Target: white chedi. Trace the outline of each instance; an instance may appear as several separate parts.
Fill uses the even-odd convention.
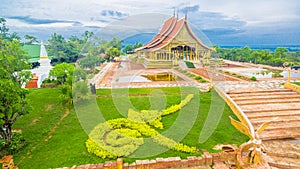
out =
[[[43,43],[44,42],[41,42],[40,51],[40,58],[38,62],[40,63],[40,65],[39,67],[32,70],[31,72],[37,76],[38,76],[38,87],[39,89],[43,81],[44,80],[49,77],[50,70],[54,67],[50,65],[51,60],[48,57],[48,55],[45,47]]]

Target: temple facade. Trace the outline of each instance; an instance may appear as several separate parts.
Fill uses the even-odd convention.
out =
[[[190,27],[187,21],[187,16],[179,20],[177,16],[173,16],[165,21],[161,29],[158,33],[153,39],[143,46],[135,50],[137,57],[137,62],[143,64],[147,68],[167,68],[179,65],[179,61],[186,61],[197,62],[201,63],[205,58],[209,58],[211,53],[212,49],[202,43],[202,41],[195,36]]]

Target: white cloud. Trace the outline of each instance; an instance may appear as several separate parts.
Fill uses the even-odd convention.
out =
[[[190,0],[186,2],[181,0],[149,0],[145,1],[131,0],[112,0],[108,1],[104,0],[91,0],[87,1],[83,0],[50,0],[46,1],[32,0],[28,0],[10,1],[2,0],[1,4],[5,7],[1,13],[4,15],[28,15],[38,17],[48,17],[54,19],[81,20],[87,20],[92,17],[100,17],[102,11],[114,11],[119,13],[132,15],[137,14],[155,12],[172,15],[173,11],[172,7],[183,8],[191,6],[198,6],[200,11],[218,12],[231,17],[237,17],[250,22],[258,22],[279,21],[291,18],[299,17],[299,8],[300,2],[297,0],[267,0],[269,1],[253,0],[249,1],[243,0]]]
[[[179,9],[186,9],[191,22],[197,26],[210,31],[218,31],[218,36],[223,33],[230,34],[251,33],[255,32],[250,30],[262,31],[263,32],[268,31],[274,33],[279,29],[264,29],[269,25],[280,27],[280,30],[288,29],[292,26],[284,26],[283,22],[287,25],[293,25],[300,20],[300,0],[267,0],[263,1],[259,0],[190,0],[186,1],[180,0],[98,0],[49,0],[45,1],[35,0],[20,0],[16,1],[0,0],[1,7],[0,10],[0,17],[28,17],[32,20],[12,19],[8,19],[7,22],[12,31],[22,31],[26,32],[34,30],[38,31],[51,32],[54,30],[63,30],[64,27],[75,32],[83,31],[87,28],[94,28],[103,27],[112,22],[125,17],[126,15],[130,16],[147,13],[159,13],[167,15],[172,15],[174,6]],[[39,21],[49,22],[53,20],[53,23],[39,23]],[[183,17],[183,12],[179,14]],[[297,29],[292,30],[297,32]]]

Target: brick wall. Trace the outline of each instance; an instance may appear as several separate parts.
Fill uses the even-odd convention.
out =
[[[223,152],[211,154],[207,152],[203,152],[205,153],[200,157],[193,156],[189,157],[186,159],[182,159],[179,157],[157,158],[154,160],[136,160],[136,162],[130,164],[126,163],[123,163],[123,159],[120,158],[116,161],[109,161],[102,164],[91,164],[78,166],[74,166],[70,168],[65,167],[59,169],[155,169],[174,168],[178,168],[204,166],[208,166],[206,167],[212,166],[215,162],[219,164],[220,163],[221,163],[228,168],[230,168],[229,167],[225,165],[235,164],[236,153],[234,152]]]
[[[35,74],[34,76],[28,83],[25,88],[38,88],[38,78]]]

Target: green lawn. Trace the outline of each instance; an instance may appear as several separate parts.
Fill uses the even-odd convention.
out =
[[[300,86],[300,82],[293,82],[293,84],[295,84],[299,86]]]
[[[56,129],[49,140],[45,141],[51,128],[56,124],[66,111],[66,110],[59,100],[59,91],[56,89],[36,89],[31,91],[29,96],[33,107],[33,111],[19,119],[14,126],[15,129],[22,129],[26,144],[24,148],[14,156],[15,163],[19,168],[30,169],[69,167],[77,165],[92,163],[101,163],[105,161],[86,152],[85,143],[88,137],[82,128],[78,120],[74,109],[71,109],[69,114]],[[227,105],[221,115],[222,117],[217,127],[207,141],[203,143],[199,143],[199,136],[211,106],[211,97],[213,92],[209,93],[200,93],[197,98],[192,99],[192,103],[187,105],[182,112],[187,114],[187,118],[191,112],[199,108],[194,104],[200,102],[199,111],[191,130],[181,142],[190,146],[195,146],[200,150],[200,154],[187,154],[178,152],[171,150],[153,157],[148,158],[179,156],[183,158],[193,155],[200,155],[203,149],[213,152],[212,148],[217,144],[240,144],[248,139],[241,134],[230,124],[229,115],[235,116]],[[122,106],[122,101],[130,100],[132,104],[135,108],[140,110],[145,109],[149,109],[151,106],[149,98],[159,98],[165,94],[164,100],[153,99],[152,107],[159,107],[161,103],[165,100],[167,106],[179,103],[182,98],[181,95],[184,96],[191,92],[195,92],[195,88],[160,88],[157,95],[149,96],[159,89],[120,89],[112,91],[110,90],[97,90],[97,102],[104,118],[107,120],[123,117],[119,112],[117,108],[127,108],[125,104]],[[161,132],[168,130],[172,125],[179,115],[179,112],[171,115],[167,116],[162,119],[165,127]],[[212,119],[217,119],[218,114],[210,114]],[[88,114],[90,112],[89,107],[82,107]],[[131,162],[137,159],[128,158],[124,161]],[[193,120],[184,119],[183,123],[188,123]],[[217,100],[216,105],[220,102],[220,98],[218,97],[213,100]],[[114,99],[120,105],[114,106]],[[149,147],[141,147],[141,149],[149,149]],[[214,126],[212,124],[207,126]]]

